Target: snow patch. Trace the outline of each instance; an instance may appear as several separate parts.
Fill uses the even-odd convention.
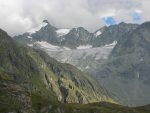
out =
[[[114,42],[110,44],[106,44],[104,47],[114,48],[114,47],[117,43],[117,41],[114,41]]]
[[[27,36],[27,38],[32,39],[32,37],[31,36]]]
[[[57,51],[70,50],[69,48],[65,47],[56,46],[49,43],[45,41],[37,41],[36,43],[35,41],[35,46],[36,44],[40,45],[41,48],[47,49],[51,51]]]
[[[102,34],[101,31],[97,31],[95,34],[96,37]]]
[[[81,45],[76,48],[78,49],[87,49],[92,48],[92,45]]]
[[[28,32],[30,35],[37,32],[38,31],[42,28],[48,25],[48,23],[44,22],[42,24],[37,27],[32,29],[29,31]]]
[[[86,65],[85,69],[89,69],[91,67],[87,66]]]
[[[59,29],[57,30],[56,31],[56,32],[58,36],[59,37],[60,37],[69,33],[70,31],[70,29]]]
[[[33,47],[33,44],[26,44],[30,47]]]

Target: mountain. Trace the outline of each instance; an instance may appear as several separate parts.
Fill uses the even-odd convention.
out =
[[[18,41],[24,44],[29,43],[27,44],[32,44],[36,41],[43,41],[41,40],[49,42],[53,44],[57,44],[58,43],[56,31],[58,29],[56,28],[50,24],[47,20],[43,20],[43,23],[42,21],[41,25],[38,26],[23,34],[24,35],[20,35],[16,37],[15,37]]]
[[[122,40],[119,40],[117,44],[110,55],[110,56],[106,63],[96,72],[97,74],[97,80],[99,77],[99,80],[104,86],[109,91],[114,93],[117,97],[122,99],[123,103],[131,106],[140,105],[146,104],[150,102],[150,89],[149,91],[150,85],[150,75],[149,77],[150,69],[150,64],[149,66],[150,60],[149,56],[150,54],[150,22],[145,22],[134,30],[127,33],[122,37]]]
[[[92,73],[96,69],[100,68],[100,67],[107,59],[113,49],[117,43],[117,41],[121,40],[123,35],[124,34],[129,31],[133,30],[139,25],[135,24],[131,24],[121,23],[117,25],[113,25],[108,27],[105,26],[93,33],[90,33],[82,27],[75,28],[69,29],[60,29],[53,27],[49,23],[48,21],[44,20],[43,23],[47,23],[47,25],[42,27],[39,27],[38,31],[30,33],[30,35],[28,32],[22,35],[16,36],[13,38],[18,42],[20,42],[33,47],[37,49],[39,49],[43,50],[49,54],[50,56],[63,63],[68,63],[73,65],[84,71]],[[57,43],[53,43],[53,41],[45,40],[46,39],[44,38],[49,39],[51,37],[55,38],[56,41],[57,39]],[[48,28],[53,28],[53,30],[48,29],[44,31],[45,30],[42,30]],[[56,35],[54,37],[53,33],[54,34]],[[32,30],[30,31],[34,31],[36,30]],[[39,39],[39,35],[41,36]],[[29,42],[27,41],[25,40],[29,40]],[[29,35],[24,35],[27,34]]]
[[[136,24],[127,24],[123,22],[120,23],[120,24],[108,26],[109,27],[105,26],[98,30],[94,33],[96,38],[93,40],[93,47],[97,47],[104,46],[104,45],[113,43],[114,41],[119,42],[117,41],[122,40],[124,34],[135,29],[140,25]]]
[[[16,36],[13,38],[15,39],[19,42],[25,44],[31,45],[38,41],[45,41],[53,45],[69,47],[68,48],[74,49],[79,46],[82,45],[90,44],[93,36],[92,33],[90,33],[82,27],[75,28],[71,29],[59,29],[53,26],[46,20],[44,20],[41,25],[37,26],[39,27],[34,28],[27,32],[22,35]]]
[[[33,107],[36,107],[36,109],[40,109],[43,106],[48,104],[46,102],[56,105],[59,104],[58,100],[64,103],[86,103],[104,101],[114,102],[115,96],[113,100],[113,98],[105,89],[98,85],[98,83],[87,75],[79,70],[75,67],[69,64],[63,64],[58,62],[49,56],[45,53],[41,51],[32,49],[32,48],[24,46],[18,44],[9,36],[4,31],[0,30],[0,81],[1,79],[0,88],[0,112],[12,110],[23,110],[23,112],[31,112]],[[42,101],[39,99],[45,99]],[[8,105],[10,107],[8,110]]]
[[[122,37],[122,36],[129,31],[133,30],[138,27],[138,24],[127,24],[123,22],[117,25],[108,26],[105,26],[93,33],[88,32],[87,30],[82,27],[75,28],[69,29],[63,29],[57,28],[53,26],[46,20],[44,20],[41,25],[28,31],[22,35],[16,36],[15,35],[14,39],[24,44],[33,45],[35,42],[40,41],[44,41],[53,45],[57,46],[66,47],[71,49],[75,49],[80,46],[85,46],[89,45],[93,47],[100,47],[105,45],[110,44],[123,38]]]
[[[115,97],[111,95],[102,87],[100,87],[98,83],[86,74],[77,69],[73,66],[69,64],[64,64],[60,63],[52,58],[42,51],[28,47],[18,44],[9,36],[8,36],[6,32],[0,29],[0,82],[0,112],[5,113],[65,113],[96,113],[100,112],[107,113],[127,113],[125,112],[132,113],[150,113],[149,105],[134,108],[126,107],[119,105],[105,102],[101,102],[86,104],[82,104],[85,103],[100,101],[105,101],[114,102]],[[118,54],[117,45],[112,52],[112,57]],[[142,24],[145,33],[148,33],[144,27],[149,25]],[[75,103],[83,103],[81,104],[73,104]],[[67,103],[67,104],[60,103],[62,102]],[[53,47],[57,50],[58,48]],[[146,38],[148,42],[150,41]],[[117,50],[115,53],[115,49]]]
[[[16,44],[7,34],[7,33],[1,30],[0,31],[0,79],[1,80],[0,87],[0,112],[8,112],[12,110],[15,110],[17,113],[17,110],[22,110],[22,112],[31,112],[32,108],[31,109],[32,104],[32,100],[30,97],[31,95],[31,98],[34,94],[38,95],[42,95],[46,97],[47,98],[53,98],[53,100],[57,100],[56,96],[53,95],[55,94],[51,91],[53,90],[48,90],[48,86],[44,81],[44,76],[42,76],[39,74],[39,70],[33,59],[27,54],[29,52],[25,48]]]
[[[148,80],[149,80],[148,73],[149,68],[148,64],[143,63],[139,63],[139,58],[142,62],[143,60],[141,53],[144,57],[146,55],[147,63],[149,63],[149,59],[147,56],[149,55],[145,50],[149,51],[149,47],[146,41],[141,40],[142,44],[146,47],[144,48],[137,44],[140,42],[139,39],[135,39],[134,37],[145,37],[148,33],[142,30],[139,32],[143,32],[143,36],[137,32],[137,29],[141,29],[143,25],[133,24],[127,24],[123,22],[117,25],[105,26],[93,33],[88,33],[88,31],[80,27],[81,30],[77,30],[76,28],[70,29],[63,29],[58,30],[60,34],[56,38],[64,44],[53,44],[42,39],[41,41],[36,41],[32,43],[32,47],[38,49],[45,51],[50,56],[63,63],[67,63],[71,64],[75,66],[79,69],[95,77],[96,80],[99,80],[99,84],[105,87],[112,95],[116,95],[119,99],[121,104],[131,106],[144,105],[150,103],[149,96],[149,91],[146,91],[149,89]],[[136,36],[132,36],[133,31]],[[76,39],[81,40],[85,41],[77,41]],[[131,47],[132,45],[136,45],[138,46]],[[144,80],[139,79],[141,76]],[[19,38],[15,38],[17,42]],[[59,36],[64,38],[58,38]],[[144,40],[148,40],[148,38],[144,39]],[[21,36],[19,39],[22,40]],[[149,29],[148,27],[144,29]],[[80,33],[79,37],[75,37],[79,35]],[[60,40],[63,39],[63,41]]]
[[[82,27],[77,27],[79,28],[75,28],[71,29],[69,33],[61,37],[62,39],[63,37],[63,42],[62,40],[61,45],[68,47],[72,49],[73,49],[81,45],[91,45],[92,41],[93,35],[94,34],[90,33]]]

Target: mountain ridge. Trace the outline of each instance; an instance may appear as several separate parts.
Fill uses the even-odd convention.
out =
[[[46,38],[42,38],[39,40],[29,39],[23,36],[14,37],[14,39],[18,42],[25,43],[23,44],[28,45],[34,48],[40,49],[45,51],[46,52],[51,56],[57,60],[63,63],[69,63],[77,67],[82,70],[86,71],[87,69],[85,68],[89,68],[90,69],[89,72],[93,71],[96,68],[101,66],[101,64],[103,64],[109,55],[113,48],[113,46],[109,49],[106,47],[105,46],[114,44],[112,45],[116,46],[114,45],[118,42],[117,41],[121,40],[121,36],[126,32],[135,29],[138,25],[136,24],[132,24],[120,23],[120,24],[109,26],[105,26],[93,33],[90,33],[82,27],[73,28],[69,30],[70,31],[66,34],[59,37],[54,37],[55,39],[60,41],[56,44],[52,43],[54,42],[49,42],[44,39]],[[33,42],[29,43],[25,41],[23,40],[34,40]],[[84,51],[84,49],[88,51],[89,48],[89,51],[94,54],[91,54],[89,56],[89,53]],[[47,34],[47,32],[50,36],[52,34],[47,31],[45,34]],[[80,53],[79,54],[79,56],[75,55],[75,53]],[[88,60],[89,59],[90,59],[95,62],[93,62],[93,63]],[[73,53],[76,57],[73,58],[72,55]],[[120,30],[121,32],[122,33],[117,34]],[[57,27],[56,33],[57,35],[57,30],[59,30]],[[40,34],[44,37],[46,36],[42,34]],[[83,55],[86,55],[86,57],[83,57]],[[83,50],[78,50],[81,48]],[[74,53],[74,50],[75,51],[77,52]],[[93,51],[94,51],[96,52],[93,53]],[[113,37],[113,38],[110,37],[114,36]],[[106,51],[107,49],[108,51],[108,52]],[[59,29],[62,30],[64,29]]]
[[[14,39],[21,43],[28,44],[26,43],[32,44],[36,41],[46,41],[51,44],[54,45],[60,46],[64,46],[72,49],[76,49],[78,46],[83,45],[91,45],[94,47],[98,47],[103,46],[107,44],[113,43],[114,41],[118,41],[122,34],[123,36],[123,33],[136,28],[139,25],[137,24],[131,24],[121,23],[117,25],[107,26],[105,26],[98,30],[93,33],[91,33],[82,27],[72,28],[73,29],[68,29],[68,32],[60,36],[59,35],[57,31],[58,30],[63,30],[55,27],[49,24],[50,23],[46,20],[42,21],[45,23],[45,22],[48,24],[37,31],[32,33],[33,34],[24,33],[23,35],[15,36]],[[116,32],[122,32],[118,35],[119,34],[115,34],[113,37],[115,38],[111,38],[109,37],[112,36],[111,30],[115,31]],[[100,31],[98,32],[103,31],[105,32],[101,35],[101,32],[100,34],[96,36],[96,32]],[[106,37],[104,40],[103,37]],[[111,33],[108,35],[106,34]],[[120,31],[117,30],[120,29]],[[116,37],[120,36],[117,38]],[[63,29],[65,30],[67,29]],[[31,38],[28,38],[29,37]],[[101,43],[102,42],[104,43]]]
[[[41,106],[45,103],[41,103],[40,98],[44,98],[44,100],[48,100],[55,105],[56,104],[60,103],[59,100],[63,103],[88,103],[93,102],[104,101],[115,102],[109,94],[105,89],[99,86],[97,82],[86,74],[82,72],[75,67],[69,64],[64,64],[60,63],[52,58],[42,51],[36,50],[29,47],[18,44],[10,37],[7,33],[0,30],[0,64],[1,62],[0,69],[0,81],[1,79],[0,87],[1,91],[0,95],[0,99],[2,102],[2,107],[0,107],[0,111],[5,110],[9,110],[5,104],[8,105],[12,104],[9,108],[20,109],[24,111],[28,112],[32,109],[34,102],[37,106],[37,109],[39,109],[38,105],[38,101],[40,101]],[[37,99],[39,96],[39,100]]]
[[[84,38],[89,39],[84,33],[81,33],[79,37],[73,35],[65,41],[71,43],[72,47],[68,47],[60,46],[60,44],[55,46],[50,43],[47,44],[49,46],[45,46],[47,42],[45,43],[40,42],[33,43],[33,48],[39,49],[44,51],[57,60],[64,63],[69,63],[77,67],[81,70],[86,72],[95,77],[97,81],[99,78],[100,85],[104,86],[109,92],[115,95],[118,95],[119,99],[123,105],[135,106],[139,105],[148,104],[149,102],[149,91],[147,91],[149,87],[148,83],[149,77],[149,66],[148,64],[149,60],[148,56],[149,50],[149,22],[146,22],[140,25],[136,24],[127,24],[122,22],[122,23],[115,25],[105,26],[93,33],[90,43],[86,42],[88,44],[81,45],[80,41],[75,40],[71,42],[69,40],[75,39],[86,37]],[[74,32],[72,33],[78,35],[79,32]],[[77,46],[77,42],[79,45],[81,46]],[[61,37],[65,37],[65,35]],[[143,61],[146,60],[147,62]],[[145,92],[145,94],[142,93]]]
[[[58,101],[59,100],[66,103],[74,102],[79,103],[86,103],[98,101],[105,101],[114,102],[115,97],[110,94],[103,88],[107,84],[103,84],[105,81],[102,82],[103,87],[102,87],[98,86],[96,81],[92,79],[87,75],[69,64],[63,64],[58,62],[52,58],[42,51],[18,44],[9,36],[4,31],[0,30],[0,81],[1,79],[0,86],[0,112],[4,112],[9,113],[9,112],[18,113],[18,112],[25,113],[45,113],[43,112],[52,113],[95,113],[99,112],[108,113],[117,113],[115,112],[124,113],[126,112],[131,113],[150,113],[149,105],[140,107],[132,108],[110,103],[105,102],[85,104],[63,104]],[[149,54],[147,47],[149,47],[149,35],[149,24],[143,24],[142,27],[138,27],[137,30],[130,31],[131,33],[130,35],[135,42],[135,45],[129,44],[133,41],[128,37],[125,38],[121,44],[119,40],[113,49],[113,53],[111,52],[109,53],[113,54],[112,59],[108,59],[108,61],[103,64],[102,72],[97,73],[103,76],[101,79],[106,78],[105,77],[114,75],[113,77],[114,79],[119,75],[113,74],[116,67],[119,70],[122,65],[118,62],[118,58],[121,61],[126,61],[126,59],[132,58],[127,66],[131,66],[136,64],[135,60],[140,57],[134,57],[139,56],[146,52],[144,59],[140,61],[141,63],[144,60],[146,68],[139,68],[137,69],[145,69],[149,71],[149,62],[148,58]],[[129,89],[128,84],[131,81],[125,81],[128,77],[132,80],[133,77],[136,77],[136,83],[141,77],[141,70],[140,70],[139,74],[135,72],[135,76],[124,76],[123,82],[121,83],[126,83],[128,89]],[[135,53],[135,55],[130,57],[124,57],[124,51],[128,51],[125,53]],[[123,54],[121,59],[116,57],[119,54]],[[130,50],[126,49],[122,50],[124,46],[128,48],[129,46]],[[140,46],[136,49],[133,47],[140,44]],[[142,80],[148,84],[149,82],[142,78]],[[123,93],[127,91],[122,87]],[[145,37],[142,41],[140,36]],[[129,71],[125,64],[125,69]],[[111,82],[108,78],[107,83]],[[110,85],[115,86],[115,83]],[[115,56],[117,60],[113,59]],[[140,52],[140,55],[136,54]],[[111,58],[110,54],[108,57]],[[131,96],[131,98],[136,95]],[[126,43],[129,41],[130,43]],[[145,62],[145,58],[147,59]],[[114,70],[111,66],[113,66]],[[148,74],[145,76],[146,78]],[[144,87],[140,87],[141,89]],[[128,98],[126,98],[128,102]],[[119,71],[114,72],[116,73]],[[136,94],[136,92],[133,93]]]
[[[107,90],[109,89],[110,90],[115,88],[116,91],[111,91],[116,93],[118,96],[118,98],[125,98],[124,101],[127,105],[127,103],[131,103],[131,106],[144,104],[149,103],[149,95],[150,93],[148,89],[149,89],[149,68],[150,70],[149,64],[149,60],[150,60],[148,56],[150,55],[149,51],[150,49],[150,39],[149,41],[150,33],[149,34],[150,23],[148,22],[142,24],[134,30],[129,32],[125,35],[124,35],[122,40],[119,41],[113,50],[108,60],[103,66],[101,69],[97,70],[97,78],[98,76],[100,81],[102,84],[102,81]],[[105,84],[105,80],[111,82],[107,84]],[[114,86],[111,85],[113,84]],[[121,89],[123,88],[124,90]],[[131,95],[129,96],[126,95]]]

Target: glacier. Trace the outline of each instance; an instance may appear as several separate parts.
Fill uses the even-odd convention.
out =
[[[117,41],[114,41],[113,43],[105,45],[105,46],[93,48],[92,47],[91,45],[87,45],[83,46],[83,45],[80,46],[76,49],[72,49],[65,47],[52,45],[47,42],[41,41],[42,42],[38,42],[34,43],[34,46],[40,48],[42,50],[43,50],[49,54],[50,56],[63,63],[68,63],[73,65],[77,67],[81,70],[85,70],[94,69],[98,66],[104,63],[108,58],[111,52],[117,43]]]

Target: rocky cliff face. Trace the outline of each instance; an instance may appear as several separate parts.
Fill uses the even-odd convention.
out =
[[[104,63],[103,68],[102,68],[98,71],[97,76],[101,82],[103,81],[106,87],[113,92],[118,95],[118,97],[122,98],[123,102],[127,104],[130,103],[130,105],[138,105],[145,104],[150,102],[150,94],[149,89],[150,85],[149,80],[150,78],[149,73],[150,67],[149,65],[150,61],[149,57],[150,53],[150,45],[150,22],[146,22],[141,25],[136,29],[124,35],[122,40],[120,40],[112,52],[109,59],[105,65]],[[105,83],[106,81],[110,83]]]
[[[117,25],[113,25],[108,27],[105,26],[95,32],[95,36],[97,37],[93,40],[93,46],[96,47],[104,46],[104,45],[113,43],[115,41],[119,42],[117,41],[122,40],[123,36],[124,35],[128,32],[133,30],[137,28],[139,25],[135,24],[127,24],[123,22]]]
[[[69,33],[62,37],[64,39],[61,43],[61,45],[68,47],[72,49],[74,49],[79,46],[82,45],[91,45],[92,43],[93,35],[94,34],[90,33],[82,27],[77,27],[79,28],[75,28],[71,29]]]
[[[58,29],[56,28],[50,24],[47,20],[45,20],[41,23],[42,24],[34,28],[29,31],[28,31],[22,35],[17,36],[14,38],[18,40],[18,42],[25,44],[32,44],[37,41],[46,41],[52,44],[58,44],[57,35],[56,30]]]
[[[82,27],[75,28],[69,29],[60,29],[53,26],[46,20],[44,20],[41,25],[40,25],[36,28],[34,28],[27,32],[22,35],[16,36],[15,35],[14,39],[24,44],[33,45],[35,42],[40,41],[44,41],[56,46],[67,47],[71,49],[75,49],[80,46],[83,46],[90,45],[93,47],[99,47],[110,44],[123,38],[122,37],[122,36],[129,31],[133,30],[139,26],[136,24],[131,24],[121,23],[117,25],[113,25],[108,27],[105,26],[93,33],[91,33],[86,30]]]

